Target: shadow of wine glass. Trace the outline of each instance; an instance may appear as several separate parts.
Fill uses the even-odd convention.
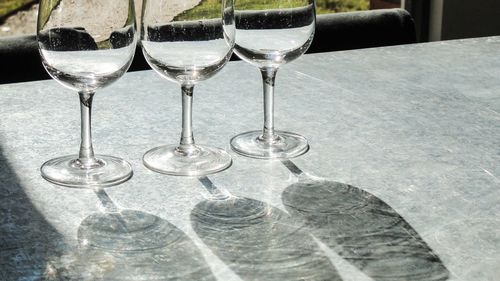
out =
[[[193,228],[197,234],[210,249],[243,280],[312,280],[330,281],[342,280],[334,267],[310,235],[284,212],[263,202],[249,198],[230,196],[221,197],[220,194],[228,194],[219,190],[213,184],[207,185],[208,178],[199,179],[211,193],[216,195],[213,200],[206,200],[197,204],[191,213],[191,220]]]
[[[67,276],[63,276],[70,279],[74,277],[92,280],[205,280],[216,280],[200,251],[193,242],[185,233],[169,222],[154,215],[135,210],[115,210],[92,214],[83,220],[78,229],[79,251],[65,272]],[[76,272],[77,276],[71,275]],[[102,197],[102,193],[97,195]]]
[[[376,281],[392,281],[413,280],[424,281],[445,280],[449,279],[449,273],[440,259],[412,227],[409,223],[387,204],[375,196],[356,187],[341,183],[325,180],[317,180],[309,178],[292,162],[284,159],[283,164],[294,174],[299,178],[298,182],[287,187],[282,194],[282,201],[289,213],[294,217],[303,221],[307,227],[311,230],[312,234],[346,260]]]

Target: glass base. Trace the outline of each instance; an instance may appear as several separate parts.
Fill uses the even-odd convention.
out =
[[[249,157],[263,159],[276,159],[291,158],[299,156],[305,153],[310,149],[307,141],[303,136],[293,133],[284,131],[275,131],[275,138],[271,141],[265,141],[262,137],[262,131],[250,131],[237,135],[230,140],[231,148],[237,153]]]
[[[143,162],[146,167],[156,172],[170,175],[187,176],[201,176],[216,173],[226,169],[231,166],[232,162],[231,156],[227,152],[222,149],[214,147],[196,145],[187,151],[181,151],[178,145],[168,145],[154,148],[145,153],[143,157]]]
[[[79,188],[85,188],[106,187],[120,184],[131,178],[133,173],[131,165],[123,159],[111,156],[101,155],[96,155],[97,162],[90,167],[86,167],[79,162],[78,155],[72,155],[56,158],[48,161],[43,164],[41,168],[41,174],[43,178],[52,183],[63,186]]]

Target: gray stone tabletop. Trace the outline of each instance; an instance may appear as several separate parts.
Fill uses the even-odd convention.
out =
[[[52,81],[0,85],[0,280],[342,280],[346,281],[385,280],[500,280],[500,37],[483,38],[309,55],[280,68],[276,83],[276,128],[304,134],[312,146],[307,154],[288,161],[268,161],[245,158],[231,152],[234,163],[228,170],[205,178],[171,177],[149,171],[141,163],[142,153],[158,145],[178,142],[180,131],[180,88],[151,71],[129,73],[116,83],[98,92],[94,100],[93,123],[94,149],[99,153],[122,157],[130,161],[134,169],[134,178],[123,184],[98,191],[58,187],[41,179],[39,168],[43,162],[56,156],[77,153],[79,142],[79,108],[77,94]],[[219,146],[229,150],[229,139],[238,132],[261,128],[263,115],[260,76],[257,69],[243,62],[231,62],[216,76],[195,86],[194,131],[197,142]],[[230,195],[228,200],[217,199],[219,195]]]

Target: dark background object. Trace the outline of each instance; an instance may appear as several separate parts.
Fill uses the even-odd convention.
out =
[[[500,35],[500,1],[496,0],[468,1],[453,1],[447,0],[442,3],[442,14],[440,20],[431,18],[431,22],[436,26],[440,26],[440,37],[429,38],[431,41],[436,40],[446,40],[468,38],[487,36],[496,36]]]
[[[419,42],[429,42],[429,24],[430,16],[431,4],[430,0],[406,0],[405,4],[405,8],[412,16],[414,20],[417,40]]]
[[[370,9],[382,9],[393,8],[397,8],[401,7],[401,0],[370,0]]]
[[[293,27],[300,27],[312,24],[313,18],[310,16],[314,7],[312,4],[304,7],[291,9],[286,9],[261,12],[263,11],[241,11],[235,12],[235,21],[237,29],[244,29],[248,30],[253,29],[281,29]]]
[[[388,9],[384,10],[378,10],[333,14],[317,15],[316,32],[315,37],[307,53],[311,53],[335,51],[376,47],[416,43],[416,35],[414,22],[410,14],[406,11],[402,9]]]
[[[53,51],[74,51],[93,50],[97,50],[98,48],[96,43],[90,34],[86,32],[85,28],[55,28],[41,31],[38,36],[39,40],[39,44],[45,49]],[[74,44],[76,42],[79,44]]]
[[[1,64],[0,71],[0,84],[32,81],[49,79],[51,78],[43,67],[38,49],[38,43],[35,35],[26,36],[6,37],[0,39],[0,60]],[[143,56],[140,45],[136,50],[134,59],[130,68],[130,71],[150,69]]]
[[[0,60],[1,64],[0,73],[0,84],[7,83],[23,82],[37,80],[50,79],[50,77],[43,67],[41,61],[38,49],[38,44],[35,35],[28,35],[30,36],[8,37],[0,39]]]
[[[219,20],[210,20],[202,22],[201,21],[177,22],[172,22],[167,24],[154,26],[147,26],[147,37],[149,41],[156,42],[194,41],[203,41],[219,39],[223,39],[224,37],[222,22]]]
[[[367,11],[321,15],[317,16],[316,31],[312,44],[307,53],[313,53],[357,49],[415,43],[416,39],[415,24],[410,14],[402,9],[386,9]],[[30,36],[8,37],[0,39],[0,84],[50,79],[50,77],[42,66],[41,60],[38,50],[38,44],[35,35]],[[145,70],[150,68],[146,62],[139,44],[129,71]],[[231,60],[239,60],[237,56],[233,54]]]

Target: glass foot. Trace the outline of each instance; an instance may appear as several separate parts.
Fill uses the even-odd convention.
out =
[[[287,158],[291,158],[299,156],[307,152],[309,148],[307,140],[302,136],[294,133],[282,131],[275,131],[275,138],[271,141],[266,141],[262,139],[262,131],[250,131],[238,135],[232,138],[230,142],[232,148],[235,152],[244,156],[255,158],[264,159]]]
[[[154,148],[145,153],[143,158],[143,162],[146,167],[156,172],[170,175],[189,176],[199,176],[211,174],[224,170],[231,166],[232,162],[231,156],[227,152],[222,149],[214,147],[196,145],[188,151],[180,151],[177,145],[168,145]]]
[[[116,185],[124,182],[131,178],[133,173],[131,165],[123,159],[111,156],[101,155],[96,155],[97,162],[94,165],[86,167],[79,162],[77,155],[70,155],[57,158],[48,161],[43,164],[41,168],[41,174],[43,178],[52,183],[59,185],[78,188],[85,188],[106,187]]]

